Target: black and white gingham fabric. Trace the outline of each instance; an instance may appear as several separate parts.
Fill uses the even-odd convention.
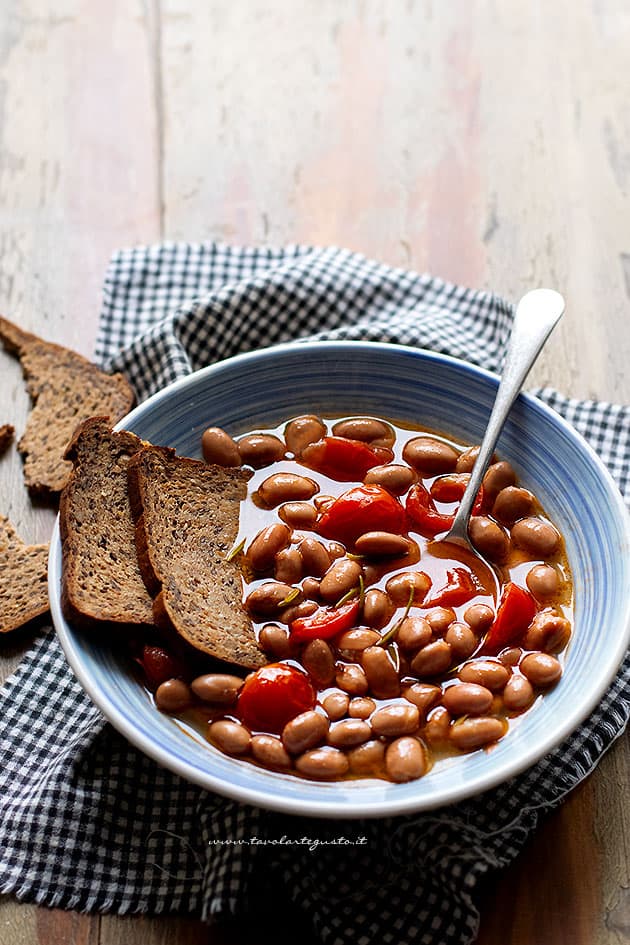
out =
[[[474,939],[479,919],[475,903],[481,880],[513,859],[540,818],[590,772],[627,723],[630,706],[630,659],[597,710],[570,739],[533,768],[499,788],[456,806],[420,816],[346,823],[298,819],[239,805],[190,785],[138,753],[102,719],[68,669],[53,633],[45,633],[0,692],[0,890],[40,904],[85,910],[199,914],[208,919],[270,909],[290,897],[326,944],[461,945]],[[107,273],[97,355],[102,364],[126,372],[141,399],[174,379],[218,359],[266,345],[306,337],[390,341],[431,348],[497,370],[513,310],[497,297],[381,265],[343,250],[292,247],[275,250],[171,243],[116,252]],[[595,446],[630,501],[630,408],[565,399],[550,389],[538,395],[568,419]]]

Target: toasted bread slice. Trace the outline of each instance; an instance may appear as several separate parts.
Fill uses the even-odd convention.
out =
[[[33,496],[54,500],[65,484],[72,465],[62,457],[76,428],[84,420],[95,415],[108,415],[114,423],[129,411],[134,401],[133,390],[121,374],[109,375],[80,355],[66,348],[45,341],[27,332],[0,316],[0,336],[5,348],[19,358],[34,406],[28,418],[25,430],[18,443],[18,448],[24,457],[24,474],[26,485]]]
[[[0,456],[4,454],[13,440],[15,431],[13,426],[9,424],[2,424],[0,427]]]
[[[153,625],[152,600],[143,582],[136,555],[134,529],[127,489],[127,467],[130,457],[143,448],[143,441],[129,432],[112,432],[108,418],[96,417],[84,422],[76,432],[65,454],[72,465],[70,477],[60,497],[60,530],[63,554],[62,575],[62,608],[65,616],[72,624],[91,630],[97,624],[109,627],[148,626]]]
[[[155,596],[154,615],[159,626],[170,629],[194,648],[215,658],[249,668],[259,667],[267,661],[256,640],[251,621],[243,608],[241,574],[237,562],[226,560],[238,533],[240,503],[246,496],[249,473],[242,469],[224,468],[177,456],[173,450],[149,446],[133,456],[128,466],[130,499],[136,524],[136,541],[139,563],[148,588]]]
[[[0,516],[0,633],[5,633],[15,630],[40,617],[49,610],[47,574],[48,544],[26,545],[17,534],[10,521],[5,516]]]

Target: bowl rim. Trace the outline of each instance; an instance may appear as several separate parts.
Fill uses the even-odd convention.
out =
[[[481,794],[505,782],[539,762],[580,726],[599,703],[617,673],[630,642],[630,597],[618,622],[623,631],[618,634],[616,646],[610,651],[598,683],[587,701],[571,712],[548,735],[495,772],[489,771],[487,777],[464,783],[454,780],[453,786],[442,791],[438,799],[424,798],[419,803],[412,797],[397,801],[394,796],[362,803],[359,792],[352,799],[352,809],[348,811],[342,798],[330,796],[314,802],[281,795],[263,787],[234,785],[209,771],[202,771],[187,761],[172,757],[167,750],[120,714],[114,701],[94,683],[72,637],[76,632],[63,616],[60,602],[61,552],[59,518],[57,514],[50,545],[48,564],[48,589],[53,623],[66,659],[83,689],[109,722],[133,745],[162,766],[205,789],[241,802],[288,814],[335,819],[350,819],[388,817],[438,809]],[[307,341],[296,340],[223,359],[176,380],[142,402],[115,424],[114,430],[125,429],[174,393],[196,385],[203,378],[229,366],[242,366],[289,352],[303,346],[316,346],[319,352],[363,349],[394,351],[448,365],[498,384],[499,378],[497,374],[465,360],[423,348],[382,342],[358,341]],[[581,434],[559,414],[533,394],[522,391],[518,396],[535,409],[543,412],[588,454],[607,486],[613,510],[625,525],[626,540],[630,545],[630,515],[617,485],[601,459]]]

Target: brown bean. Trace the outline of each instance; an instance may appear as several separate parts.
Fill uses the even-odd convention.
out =
[[[414,683],[403,690],[402,694],[404,698],[413,703],[418,709],[421,717],[425,717],[428,712],[434,707],[441,697],[442,693],[441,687],[423,683]]]
[[[501,738],[507,729],[507,723],[497,718],[486,716],[479,716],[474,718],[467,718],[454,723],[450,731],[450,740],[457,748],[463,751],[475,750]]]
[[[373,630],[363,627],[357,627],[342,634],[337,641],[337,645],[340,650],[357,651],[364,650],[368,647],[377,643],[381,638],[380,634]]]
[[[261,483],[256,495],[265,507],[270,509],[284,503],[306,500],[311,498],[319,491],[319,487],[314,480],[291,472],[278,472],[270,476]]]
[[[454,716],[467,714],[474,715],[482,714],[488,711],[492,704],[493,696],[490,690],[477,684],[458,682],[445,689],[442,699],[442,703],[449,711]]]
[[[431,580],[426,573],[419,571],[405,571],[395,575],[387,581],[385,589],[390,598],[396,606],[406,606],[411,596],[412,605],[421,605],[432,584]]]
[[[534,690],[529,680],[522,675],[514,674],[508,681],[503,692],[503,701],[506,708],[511,711],[520,711],[530,706],[534,699]]]
[[[404,460],[412,467],[426,475],[430,475],[450,472],[455,469],[459,454],[453,447],[446,443],[433,437],[421,436],[409,440],[404,446],[402,455]]]
[[[428,769],[428,763],[424,747],[420,741],[410,736],[406,736],[397,739],[389,744],[385,753],[385,769],[388,776],[393,782],[402,783],[422,777]]]
[[[347,773],[349,768],[349,763],[345,754],[338,749],[328,746],[305,752],[297,758],[295,764],[298,771],[309,778],[325,780],[339,779]]]
[[[284,727],[281,734],[282,742],[286,750],[292,754],[300,754],[322,743],[326,738],[329,727],[329,721],[326,716],[314,710],[310,710],[300,714],[288,722]]]
[[[285,426],[284,435],[287,447],[294,455],[299,457],[306,446],[321,439],[326,436],[326,427],[322,420],[315,415],[303,415],[292,420]]]
[[[372,588],[365,594],[363,610],[363,621],[369,626],[378,630],[382,629],[389,621],[393,615],[395,607],[387,594],[383,591],[377,588]]]
[[[371,531],[365,533],[356,540],[355,545],[356,550],[359,554],[371,557],[399,557],[407,554],[410,547],[410,541],[403,536],[383,531]]]
[[[289,584],[297,584],[302,579],[303,565],[301,555],[297,548],[284,548],[277,553],[275,557],[274,574],[277,581]]]
[[[500,652],[498,658],[503,665],[512,667],[517,666],[523,655],[523,650],[519,647],[507,647]]]
[[[506,461],[501,461],[492,464],[488,469],[483,480],[483,487],[488,496],[492,498],[498,494],[504,488],[515,485],[517,480],[516,474],[510,463]]]
[[[267,581],[260,585],[250,592],[245,602],[248,611],[252,614],[263,616],[273,616],[281,609],[286,598],[293,593],[295,589],[291,586],[286,584],[274,581]],[[299,600],[298,597],[293,600]]]
[[[450,666],[452,662],[452,651],[450,645],[444,640],[437,640],[427,645],[417,652],[411,664],[411,668],[413,673],[419,676],[435,676],[447,670]]]
[[[469,537],[480,554],[492,561],[499,562],[504,561],[508,554],[510,545],[509,538],[505,532],[497,523],[487,516],[472,516],[469,525]]]
[[[196,677],[191,684],[192,691],[198,698],[205,702],[226,705],[230,705],[234,703],[243,684],[243,679],[235,675],[214,673],[210,673]]]
[[[259,734],[252,737],[251,742],[251,751],[254,759],[267,767],[276,768],[286,768],[291,766],[291,759],[279,738],[268,734]]]
[[[418,616],[408,616],[401,621],[396,637],[396,641],[401,648],[406,651],[412,651],[420,649],[430,643],[433,637],[432,629],[426,619]]]
[[[350,700],[348,695],[344,692],[337,691],[328,694],[323,700],[322,704],[331,721],[336,721],[345,716],[348,710]]]
[[[323,511],[328,507],[335,501],[335,497],[327,494],[323,494],[318,496],[314,500],[314,505],[318,511]]]
[[[528,490],[514,486],[508,486],[499,492],[493,505],[492,514],[497,520],[507,525],[511,525],[517,520],[531,514],[534,504],[534,497]]]
[[[395,441],[395,432],[389,424],[381,420],[367,417],[358,417],[337,421],[332,428],[332,435],[365,442],[375,447],[391,447]]]
[[[364,478],[364,483],[379,485],[395,496],[400,496],[406,493],[411,486],[416,480],[417,476],[409,466],[397,464],[387,464],[373,467],[368,471]]]
[[[318,577],[322,577],[330,567],[331,561],[330,555],[324,545],[316,539],[312,538],[305,538],[298,546],[303,561],[305,573],[311,575]]]
[[[264,571],[271,567],[277,554],[289,544],[291,532],[286,524],[277,522],[262,529],[252,541],[247,552],[247,558],[254,571]]]
[[[315,507],[307,502],[301,501],[295,502],[288,502],[282,505],[278,510],[278,514],[281,519],[292,528],[303,530],[311,530],[315,525],[317,514]]]
[[[283,458],[285,451],[285,443],[275,436],[270,434],[249,434],[238,441],[237,446],[242,462],[258,469],[271,464]]]
[[[458,677],[464,682],[469,682],[478,684],[487,688],[494,692],[503,689],[509,678],[511,672],[502,663],[494,659],[477,659],[466,664],[459,670]]]
[[[160,711],[167,712],[176,712],[181,711],[189,706],[191,702],[191,692],[189,687],[182,679],[172,678],[161,683],[156,690],[154,698],[156,706]]]
[[[218,746],[222,750],[228,754],[233,755],[241,755],[247,753],[250,747],[251,739],[250,734],[244,726],[237,722],[226,720],[220,720],[211,723],[208,728],[208,738]]]
[[[454,621],[449,627],[444,638],[445,642],[451,647],[453,657],[457,662],[466,659],[471,656],[476,649],[478,644],[478,640],[470,626],[466,623]]]
[[[328,744],[341,749],[354,747],[369,740],[372,734],[370,726],[366,721],[358,718],[350,718],[338,722],[331,726],[328,736]]]
[[[369,718],[372,713],[376,708],[376,702],[372,699],[368,697],[358,697],[351,700],[348,709],[348,713],[351,718],[364,719]]]
[[[298,619],[307,618],[311,616],[319,609],[319,605],[314,601],[309,600],[288,606],[282,610],[278,618],[283,623],[288,625],[293,621]]]
[[[540,650],[546,653],[556,653],[561,651],[568,643],[571,633],[571,625],[568,620],[552,611],[542,611],[535,616],[526,634],[523,642],[526,649],[531,650]]]
[[[425,739],[433,744],[445,741],[448,737],[450,729],[451,717],[447,709],[443,706],[437,706],[429,712],[423,731]]]
[[[306,646],[302,654],[301,663],[309,674],[318,685],[323,687],[328,685],[335,679],[335,663],[332,651],[326,641],[319,639],[312,639]]]
[[[317,600],[319,599],[319,591],[320,583],[319,579],[312,577],[308,577],[303,580],[302,585],[303,592],[306,598]]]
[[[449,626],[456,618],[455,612],[452,608],[439,607],[435,607],[426,612],[425,618],[429,624],[433,632],[439,636],[443,636],[447,631]]]
[[[330,556],[332,560],[345,556],[346,550],[344,546],[339,542],[332,541],[327,544],[326,547]]]
[[[258,641],[263,650],[279,659],[283,659],[290,655],[291,647],[289,641],[289,634],[286,628],[272,623],[268,623],[262,628],[259,635]]]
[[[384,743],[378,740],[372,740],[350,750],[347,755],[351,772],[355,774],[367,775],[379,772],[383,764],[385,753],[385,747]]]
[[[363,651],[362,658],[362,665],[372,694],[378,698],[389,698],[399,695],[400,685],[398,673],[385,649],[378,646],[372,646]]]
[[[560,579],[557,570],[552,566],[545,564],[539,564],[531,568],[527,575],[526,582],[528,589],[537,600],[542,601],[558,596],[560,587]]]
[[[489,628],[494,620],[494,612],[490,606],[481,603],[474,604],[467,608],[463,615],[464,620],[478,636]]]
[[[511,537],[515,544],[531,556],[545,558],[552,556],[558,550],[560,543],[560,535],[552,524],[535,517],[521,519],[511,529]]]
[[[376,710],[373,714],[370,721],[373,732],[380,736],[397,737],[415,732],[420,724],[420,716],[418,708],[411,702],[390,704]]]
[[[546,688],[555,684],[562,674],[562,667],[559,661],[554,657],[546,653],[529,653],[521,660],[520,667],[521,672],[531,683],[535,688]]]
[[[361,696],[366,694],[368,690],[368,681],[365,673],[362,667],[357,664],[351,663],[345,663],[340,666],[338,665],[336,676],[336,685],[343,690],[353,696]]]
[[[477,458],[479,454],[480,446],[473,446],[465,450],[459,454],[455,468],[455,471],[459,473],[470,473],[474,467]]]
[[[319,592],[323,600],[334,604],[353,588],[358,587],[362,571],[360,564],[348,558],[341,558],[334,562],[321,580]]]
[[[237,444],[227,432],[218,427],[209,427],[202,434],[202,453],[206,463],[219,465],[225,467],[239,467],[242,463]]]

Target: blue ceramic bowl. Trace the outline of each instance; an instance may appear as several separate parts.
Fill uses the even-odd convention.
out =
[[[501,454],[513,463],[523,483],[535,492],[565,537],[575,585],[575,629],[561,683],[533,707],[491,753],[480,751],[447,761],[418,781],[400,785],[376,780],[333,783],[316,783],[269,771],[223,755],[198,736],[186,736],[176,721],[158,712],[117,655],[67,624],[60,611],[61,545],[56,531],[50,551],[49,588],[54,622],[68,660],[83,687],[113,725],[137,747],[163,765],[206,788],[252,804],[296,814],[332,817],[386,816],[438,807],[491,788],[539,760],[579,725],[600,700],[624,656],[630,630],[630,530],[627,512],[610,475],[584,440],[554,412],[529,395],[520,396],[498,446]],[[442,355],[400,346],[352,342],[291,344],[232,358],[180,380],[133,410],[119,425],[155,443],[175,447],[182,455],[199,456],[201,433],[208,425],[220,425],[235,434],[276,425],[283,419],[306,412],[337,415],[366,413],[424,425],[473,443],[481,439],[496,391],[496,376]]]

